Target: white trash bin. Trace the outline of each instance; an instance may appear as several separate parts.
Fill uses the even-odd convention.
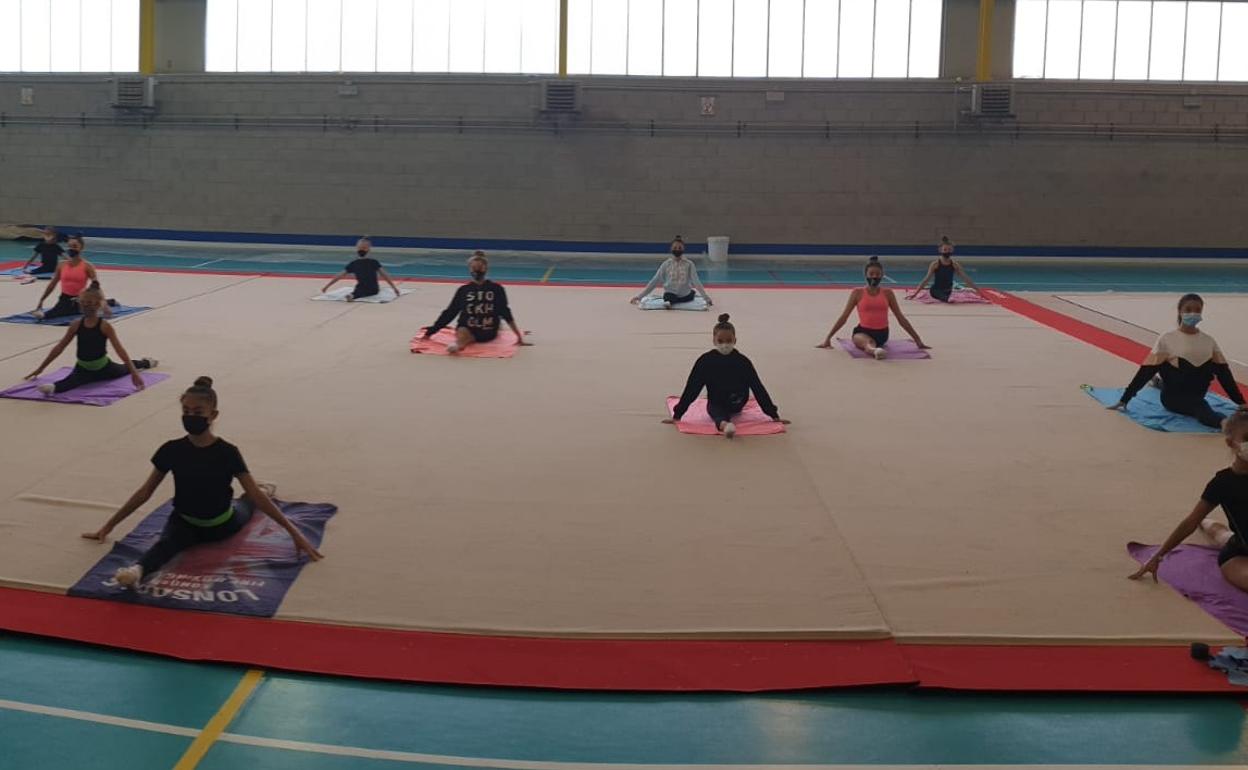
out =
[[[709,260],[714,263],[719,263],[726,262],[728,258],[729,246],[729,237],[725,236],[711,236],[707,238]]]

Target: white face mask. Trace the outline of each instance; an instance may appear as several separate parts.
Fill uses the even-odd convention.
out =
[[[1238,457],[1248,463],[1248,440],[1239,445],[1237,452]]]
[[[722,343],[715,345],[715,349],[723,355],[729,355],[735,350],[735,343]]]

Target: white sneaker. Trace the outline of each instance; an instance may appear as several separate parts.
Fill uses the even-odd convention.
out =
[[[42,394],[46,396],[52,395],[55,391],[55,386],[51,383],[42,383],[37,386],[37,390]]]
[[[133,587],[139,583],[143,576],[143,569],[138,563],[117,570],[114,576],[114,580],[120,585],[124,587]]]
[[[460,350],[460,347],[458,343],[450,343],[446,349],[448,354],[453,355],[457,354]]]
[[[31,316],[37,320],[43,320],[45,316],[45,312],[42,310],[35,310],[31,312]]]
[[[148,362],[150,369],[154,369],[159,365],[159,361],[154,358],[148,357],[144,359]]]
[[[666,309],[670,310],[672,307],[672,303],[669,301],[664,301],[663,303],[664,309]]]
[[[884,347],[876,347],[874,351],[874,358],[877,360],[883,360],[887,357],[887,353]]]
[[[736,430],[735,424],[731,422],[727,422],[723,428],[723,434],[726,438],[731,439],[735,436]]]

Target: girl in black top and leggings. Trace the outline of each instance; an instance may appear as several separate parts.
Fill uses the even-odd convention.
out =
[[[175,485],[174,508],[159,539],[135,564],[118,570],[114,579],[122,586],[132,587],[160,568],[180,552],[197,544],[227,539],[242,530],[257,509],[268,515],[290,534],[297,552],[305,554],[313,561],[321,559],[321,554],[272,502],[273,486],[256,484],[237,447],[213,435],[210,427],[219,414],[211,378],[201,377],[181,396],[182,424],[188,435],[163,444],[152,458],[154,468],[146,481],[118,511],[96,532],[84,533],[82,537],[103,542],[114,527],[149,500],[168,472],[173,472]],[[232,483],[235,478],[240,482],[245,495],[234,501]]]
[[[1222,426],[1226,444],[1233,453],[1233,461],[1229,467],[1220,471],[1209,481],[1194,508],[1178,525],[1151,559],[1131,575],[1132,580],[1151,574],[1156,581],[1158,566],[1165,556],[1199,528],[1203,529],[1210,539],[1221,548],[1218,558],[1218,564],[1225,579],[1240,590],[1248,591],[1248,412],[1239,411],[1227,418]],[[1219,506],[1224,510],[1229,526],[1206,519]]]
[[[931,263],[926,274],[918,286],[906,297],[912,299],[922,291],[929,281],[933,281],[929,294],[932,298],[945,303],[950,302],[954,288],[954,276],[958,277],[969,287],[982,296],[982,291],[976,286],[953,256],[954,248],[948,237],[943,236],[939,249],[939,258]]]
[[[705,353],[696,361],[680,399],[673,409],[673,416],[662,421],[668,425],[680,421],[705,387],[707,394],[707,412],[723,436],[731,439],[735,434],[735,427],[731,420],[744,409],[752,392],[762,411],[775,421],[790,425],[790,420],[780,419],[778,408],[771,400],[751,361],[736,349],[735,327],[730,323],[728,314],[721,314],[713,331],[714,349]]]
[[[40,366],[25,378],[31,380],[37,378],[44,369],[63,352],[72,339],[77,341],[77,359],[75,367],[66,377],[55,383],[44,383],[37,387],[45,395],[61,393],[90,383],[121,378],[129,374],[136,389],[142,390],[145,384],[137,371],[157,367],[156,359],[145,358],[132,361],[120,342],[114,327],[100,316],[106,298],[94,282],[77,297],[83,317],[71,323],[62,339],[49,353]],[[107,354],[107,343],[111,344],[123,363],[113,362]]]

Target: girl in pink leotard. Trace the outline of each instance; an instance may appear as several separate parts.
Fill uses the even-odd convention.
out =
[[[825,339],[818,347],[827,348],[831,346],[832,338],[846,323],[851,312],[858,310],[859,324],[854,328],[852,340],[856,347],[879,360],[886,357],[886,346],[889,336],[888,316],[890,311],[920,349],[929,349],[900,309],[894,291],[880,286],[884,276],[884,269],[877,256],[872,256],[864,269],[866,287],[853,289],[842,313]]]

